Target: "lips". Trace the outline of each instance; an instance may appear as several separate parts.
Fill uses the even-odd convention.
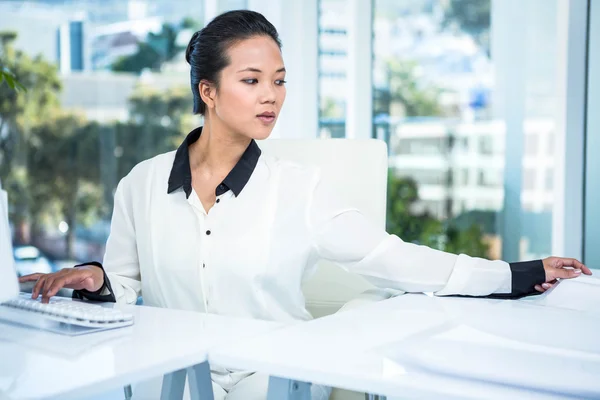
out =
[[[267,124],[271,123],[275,120],[276,114],[273,112],[264,112],[262,113],[257,115],[257,118],[262,122]]]

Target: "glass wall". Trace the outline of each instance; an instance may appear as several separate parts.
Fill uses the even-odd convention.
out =
[[[11,224],[16,246],[29,246],[17,251],[17,267],[37,261],[43,271],[47,266],[46,259],[55,268],[73,265],[73,260],[101,260],[109,228],[113,196],[117,183],[138,162],[163,152],[174,150],[189,130],[201,122],[192,115],[192,99],[189,87],[189,68],[184,58],[184,50],[193,32],[203,26],[205,9],[202,1],[192,0],[120,1],[61,1],[42,0],[33,2],[0,1],[0,60],[28,90],[15,93],[4,83],[0,84],[0,178],[10,193]],[[232,7],[239,6],[238,2],[229,2]]]
[[[287,119],[281,137],[346,138],[347,105],[354,95],[373,99],[373,136],[387,141],[389,149],[388,230],[407,240],[447,250],[512,261],[547,256],[552,250],[556,197],[564,167],[555,162],[566,134],[562,117],[565,100],[560,86],[568,12],[560,12],[561,0],[372,0],[372,50],[363,51],[349,33],[350,23],[362,17],[350,11],[353,0],[321,0],[309,3],[259,0],[86,0],[43,0],[19,2],[0,0],[0,59],[29,90],[16,93],[0,83],[0,178],[11,194],[11,223],[16,244],[39,247],[59,267],[75,260],[101,259],[109,228],[113,194],[117,183],[137,162],[175,148],[190,129],[202,122],[191,114],[188,67],[182,53],[193,32],[218,13],[235,8],[261,8],[282,32],[284,58],[289,65],[287,117],[303,107],[302,115]],[[348,78],[349,51],[361,57],[372,57],[372,75],[360,78],[373,82],[372,91],[359,94]],[[593,156],[589,152],[595,138],[588,136],[587,211],[593,214]],[[318,110],[318,130],[298,123],[310,110]],[[316,23],[312,13],[301,13],[306,3],[319,12]],[[305,18],[294,24],[284,23],[290,14]],[[587,220],[588,237],[592,237],[595,224]],[[314,96],[306,89],[317,87],[320,95]],[[593,126],[593,113],[588,112],[588,126]]]
[[[528,259],[549,255],[552,250],[552,223],[555,138],[559,124],[557,111],[561,105],[557,90],[559,39],[559,24],[567,17],[560,14],[558,0],[530,0],[517,4],[511,1],[477,0],[375,0],[374,25],[373,114],[377,137],[387,138],[390,150],[391,181],[388,214],[390,229],[404,238],[444,249],[493,258]],[[405,219],[416,221],[412,224],[397,224]]]

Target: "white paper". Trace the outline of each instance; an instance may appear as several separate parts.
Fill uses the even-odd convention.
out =
[[[0,187],[0,303],[18,295],[19,289],[14,262],[12,247],[12,242],[8,218],[8,202],[7,193]]]

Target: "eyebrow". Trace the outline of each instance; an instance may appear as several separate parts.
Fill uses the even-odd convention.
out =
[[[237,72],[254,72],[261,73],[263,72],[259,69],[251,67],[248,67]],[[276,73],[285,72],[286,72],[286,70],[284,66],[276,71]]]

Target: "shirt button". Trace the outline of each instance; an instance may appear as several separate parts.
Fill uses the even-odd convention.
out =
[[[208,229],[206,232],[206,235],[210,235],[211,233],[210,229],[209,231]]]
[[[203,262],[203,268],[206,268],[206,266]]]
[[[216,199],[216,203],[219,203],[220,201],[220,199]]]

